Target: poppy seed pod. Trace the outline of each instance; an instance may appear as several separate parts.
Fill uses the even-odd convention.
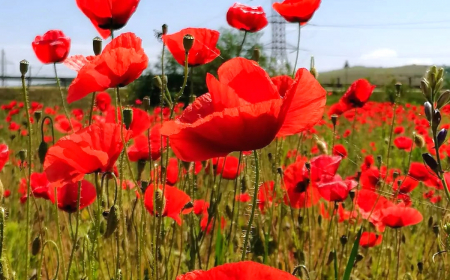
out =
[[[421,273],[422,273],[423,269],[423,264],[424,266],[423,262],[418,262],[417,264],[418,272]]]
[[[424,109],[427,120],[430,121],[432,120],[432,107],[431,103],[427,101],[427,102],[424,103]]]
[[[29,62],[27,60],[23,60],[21,61],[20,62],[20,71],[23,77],[24,76],[26,76],[24,75],[28,72],[29,66]]]
[[[166,35],[168,31],[168,25],[167,24],[163,24],[162,27],[162,35]]]
[[[194,43],[195,39],[193,35],[187,34],[183,36],[183,46],[186,53],[188,53],[192,47]]]
[[[436,130],[438,127],[440,123],[442,118],[441,115],[440,111],[437,108],[434,112],[433,116],[432,117],[432,127],[433,131],[437,131]]]
[[[423,152],[422,157],[427,166],[437,174],[438,172],[438,166],[437,162],[430,153],[424,153]]]
[[[42,116],[42,111],[35,111],[34,114],[34,116],[36,120],[36,122],[39,122]]]
[[[447,104],[450,100],[450,90],[446,90],[445,92],[440,95],[437,101],[437,108],[440,109]]]
[[[259,62],[260,56],[261,56],[261,52],[260,49],[256,48],[253,49],[252,60],[253,60],[257,62]]]
[[[395,86],[397,93],[397,95],[400,95],[401,90],[402,86],[402,84],[400,83],[396,83]]]
[[[123,111],[123,117],[126,128],[127,129],[129,129],[133,119],[133,110],[130,108],[125,108]]]
[[[448,130],[444,128],[440,130],[437,136],[437,147],[439,148],[444,142],[446,138]]]
[[[340,238],[340,242],[342,246],[345,246],[346,245],[348,241],[348,237],[346,235],[342,235]]]
[[[150,97],[149,96],[145,96],[143,99],[143,102],[144,110],[147,111],[150,109],[151,101]]]
[[[145,193],[146,190],[149,184],[149,182],[147,181],[141,181],[141,185],[140,189],[141,187],[141,192],[144,193]]]
[[[121,216],[119,207],[117,205],[113,205],[110,209],[107,220],[106,229],[104,236],[106,238],[110,237],[115,231],[119,225],[120,217]]]
[[[334,114],[331,116],[331,121],[334,127],[336,126],[338,115]]]
[[[96,56],[100,55],[102,52],[102,39],[99,37],[95,37],[93,40],[93,51]]]

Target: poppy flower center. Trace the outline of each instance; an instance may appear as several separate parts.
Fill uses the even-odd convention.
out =
[[[305,179],[305,180],[298,182],[295,187],[294,190],[297,193],[302,193],[306,191],[309,184],[309,179]]]
[[[126,22],[118,22],[113,19],[115,18],[108,18],[101,20],[98,25],[99,28],[107,30],[116,30],[120,29],[125,26]]]

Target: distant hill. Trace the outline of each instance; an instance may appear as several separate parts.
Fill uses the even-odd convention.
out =
[[[400,82],[405,85],[409,85],[416,87],[420,85],[420,81],[426,71],[431,66],[423,65],[408,65],[406,66],[395,67],[389,68],[356,66],[345,69],[334,70],[326,72],[319,73],[319,81],[323,84],[338,84],[338,78],[340,84],[349,84],[354,81],[361,78],[368,78],[373,84],[380,85],[389,84],[394,78],[396,82]],[[346,70],[348,75],[346,82]]]

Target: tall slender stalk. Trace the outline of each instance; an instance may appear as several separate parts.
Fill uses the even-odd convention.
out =
[[[24,104],[26,113],[28,133],[28,140],[27,163],[28,173],[27,178],[27,197],[30,198],[31,188],[31,184],[32,162],[32,129],[30,117],[30,111],[29,113],[30,108],[25,78],[26,71],[23,71],[21,76],[23,96]],[[25,242],[26,246],[26,252],[25,259],[26,257],[25,270],[25,276],[28,277],[29,265],[30,265],[29,254],[29,250],[28,245],[29,247],[30,229],[30,199],[27,199],[26,204],[26,238]],[[27,68],[28,66],[28,62],[26,62]],[[22,67],[22,61],[21,64]]]
[[[57,228],[58,238],[58,246],[60,247],[57,253],[60,254],[59,258],[61,259],[62,273],[64,275],[66,274],[65,265],[64,255],[63,252],[64,252],[63,248],[62,237],[59,219],[58,204],[58,196],[57,194],[58,190],[59,189],[55,188],[55,192],[54,196],[55,202],[54,201],[55,216],[55,220]]]
[[[60,93],[61,101],[64,111],[66,117],[69,123],[71,129],[73,132],[73,127],[70,116],[68,111],[67,106],[65,102],[65,98],[61,87],[57,72],[56,63],[54,63],[54,70],[56,82]]]
[[[244,31],[244,34],[242,42],[238,50],[238,52],[236,56],[237,57],[239,57],[242,51],[247,35],[248,32],[246,31]]]
[[[293,69],[293,77],[295,77],[296,69],[298,61],[299,54],[300,50],[300,45],[301,31],[301,27],[299,23],[298,34],[297,48],[296,57]]]
[[[91,106],[89,116],[89,125],[93,124],[92,123],[93,111],[95,106],[95,102],[96,92],[93,92],[92,95]]]
[[[81,181],[79,181],[78,184],[78,189],[77,208],[77,215],[76,222],[75,233],[72,244],[72,249],[70,257],[66,276],[66,280],[69,280],[70,278],[70,274],[71,266],[73,262],[74,254],[75,256],[76,245],[78,237],[79,228],[80,216],[80,210],[81,190]]]
[[[251,229],[255,212],[257,201],[258,192],[259,184],[259,164],[258,155],[256,150],[253,151],[253,152],[255,160],[255,187],[252,204],[252,208],[249,220],[245,234],[245,237],[243,245],[243,249],[241,259],[241,261],[245,260],[245,258],[247,251],[247,246],[249,239]]]

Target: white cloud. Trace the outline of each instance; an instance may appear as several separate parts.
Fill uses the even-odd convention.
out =
[[[382,59],[388,59],[397,58],[398,55],[396,51],[392,49],[386,48],[382,48],[373,51],[369,53],[364,54],[361,56],[361,60],[366,61],[370,61]]]

